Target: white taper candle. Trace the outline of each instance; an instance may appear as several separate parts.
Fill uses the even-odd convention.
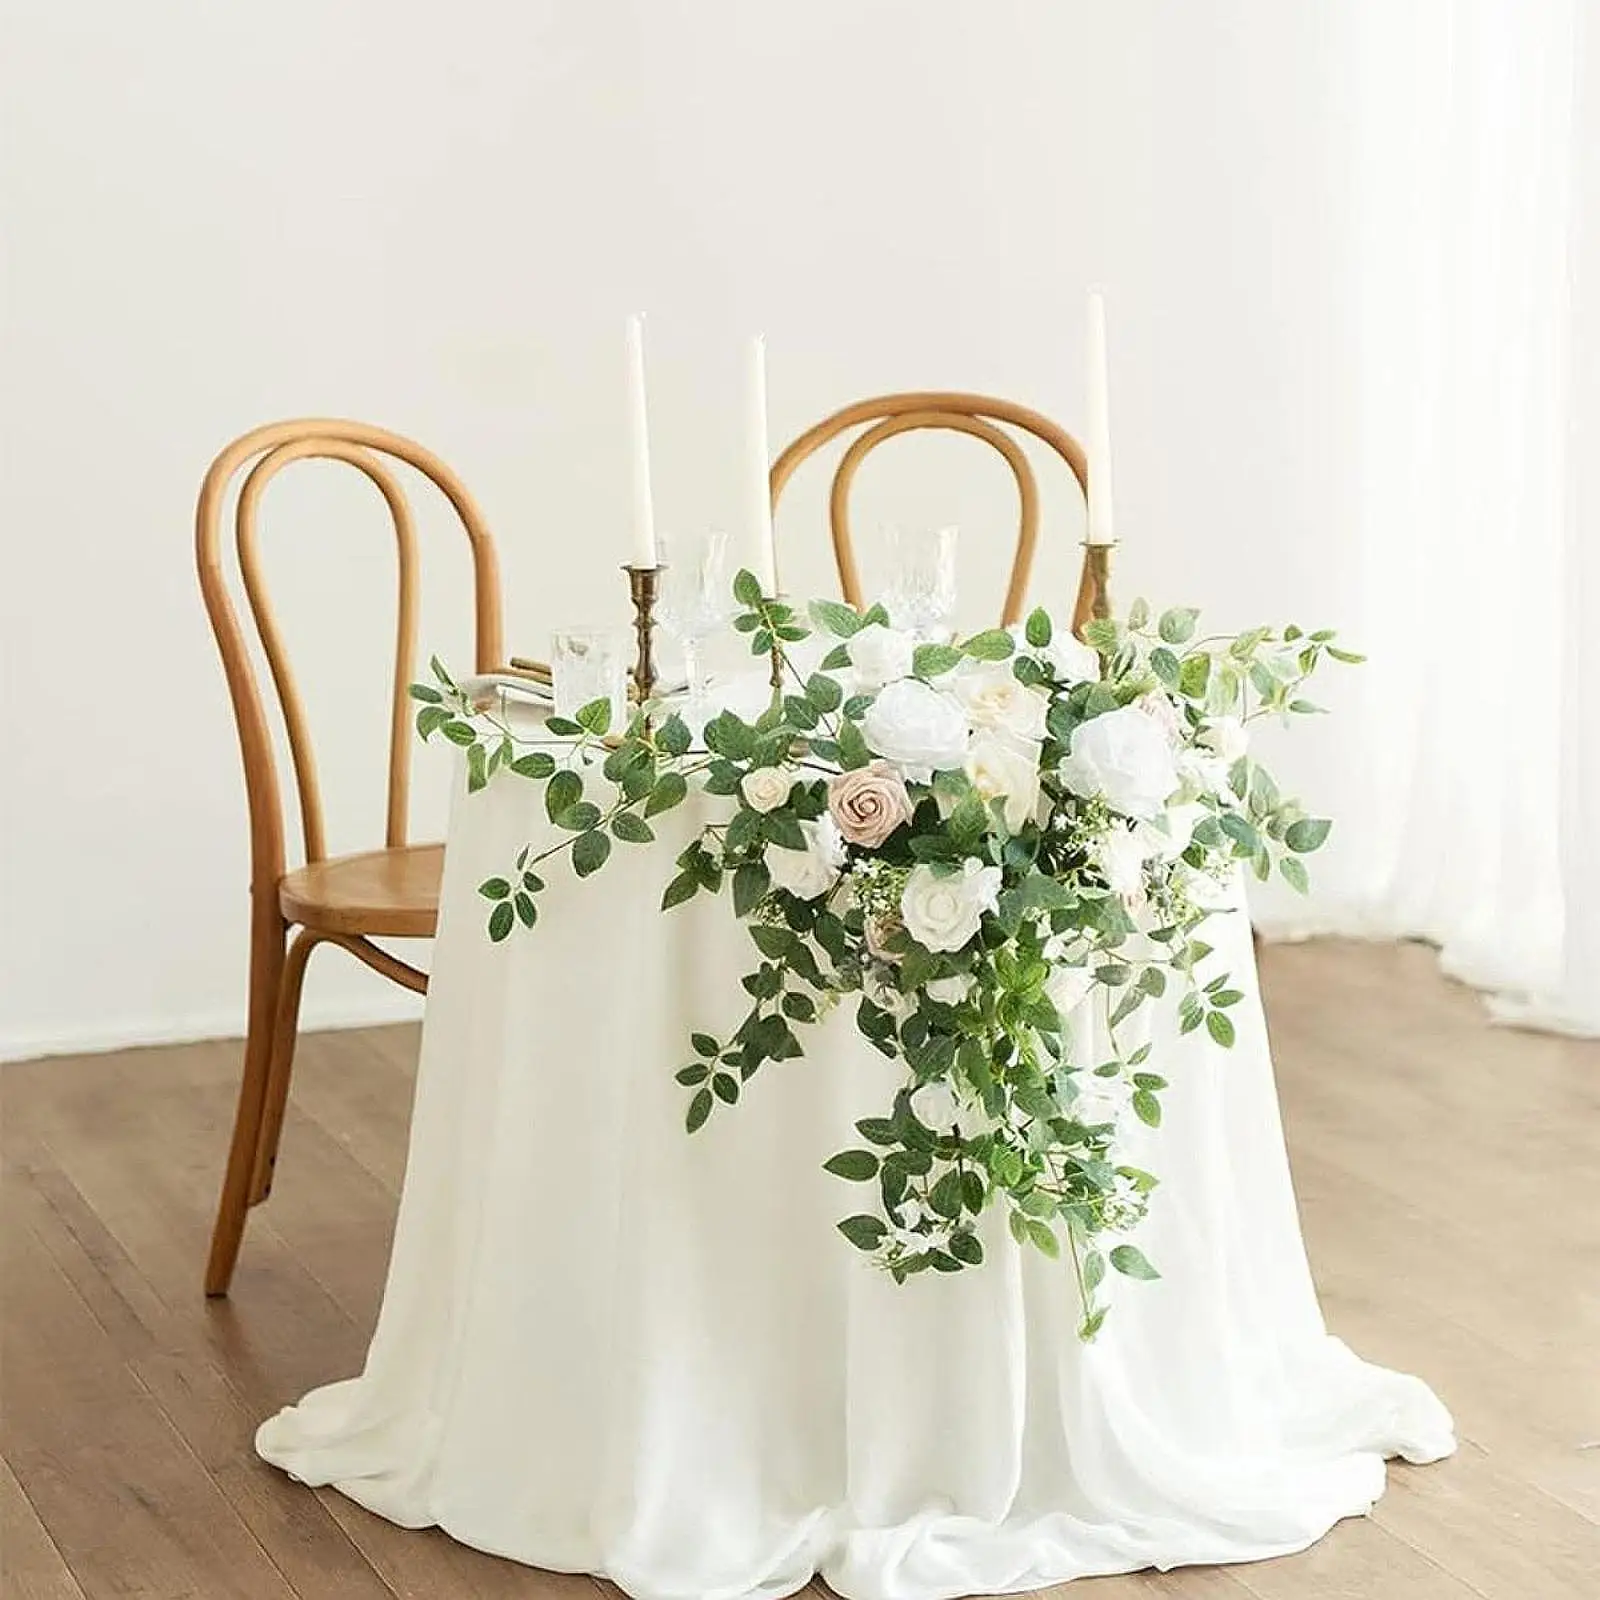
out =
[[[764,595],[772,596],[778,593],[776,551],[769,483],[769,445],[767,417],[765,338],[757,335],[749,342],[746,367],[746,413],[748,437],[746,448],[746,509],[747,537],[752,541],[750,567],[760,581]]]
[[[1092,544],[1109,544],[1114,542],[1106,322],[1104,300],[1099,290],[1090,290],[1087,306],[1086,363],[1086,451],[1088,460],[1087,541]]]
[[[632,565],[651,569],[659,564],[654,523],[650,465],[648,414],[646,393],[642,317],[636,314],[628,318],[626,331],[628,416],[630,443],[630,476],[632,523],[630,552]]]

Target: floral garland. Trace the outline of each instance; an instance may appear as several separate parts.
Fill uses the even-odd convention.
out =
[[[540,783],[558,840],[482,883],[491,940],[536,923],[544,862],[565,853],[580,878],[604,867],[615,843],[650,844],[653,819],[700,790],[728,803],[679,856],[662,907],[727,891],[759,957],[742,981],[750,1006],[730,1035],[692,1034],[693,1060],[679,1071],[691,1134],[739,1098],[764,1064],[802,1055],[801,1031],[852,994],[858,1030],[906,1072],[890,1106],[857,1124],[861,1144],[833,1155],[825,1169],[871,1194],[838,1228],[899,1281],[924,1271],[955,1272],[984,1261],[977,1221],[991,1204],[1004,1204],[1015,1240],[1073,1263],[1089,1339],[1104,1321],[1107,1268],[1137,1279],[1159,1275],[1128,1235],[1142,1219],[1157,1177],[1118,1158],[1127,1117],[1158,1127],[1165,1079],[1151,1069],[1149,1043],[1124,1050],[1117,1029],[1145,1003],[1175,1005],[1180,1025],[1230,1047],[1240,990],[1199,970],[1212,950],[1198,935],[1243,866],[1306,890],[1304,855],[1321,846],[1332,824],[1306,814],[1246,750],[1249,721],[1318,711],[1300,691],[1325,656],[1359,662],[1326,632],[1267,629],[1196,639],[1196,611],[1135,605],[1125,620],[1090,623],[1082,645],[1038,609],[1020,631],[989,630],[955,643],[916,643],[883,613],[820,600],[809,611],[829,647],[814,671],[801,671],[791,648],[811,635],[796,609],[763,596],[755,577],[742,571],[733,586],[753,654],[781,660],[785,688],[753,722],[723,710],[694,738],[682,716],[652,702],[614,737],[606,701],[545,724],[547,739],[531,740],[474,705],[435,659],[436,685],[413,685],[419,734],[464,746],[471,790],[503,772]],[[1084,1015],[1103,1017],[1104,1060],[1086,1055]]]

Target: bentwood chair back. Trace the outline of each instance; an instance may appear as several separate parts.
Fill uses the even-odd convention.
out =
[[[936,429],[960,432],[990,445],[1005,459],[1015,478],[1019,499],[1019,532],[1001,615],[1001,625],[1010,626],[1022,617],[1038,538],[1039,492],[1031,462],[1009,428],[1036,437],[1062,458],[1086,495],[1088,467],[1085,451],[1064,429],[1040,413],[1006,400],[978,394],[934,391],[893,394],[856,402],[823,419],[788,445],[770,469],[770,489],[774,509],[789,480],[804,461],[837,438],[860,428],[834,472],[830,495],[830,520],[834,554],[843,598],[858,608],[864,599],[849,517],[850,495],[857,472],[869,453],[893,437],[917,430]],[[1072,624],[1079,629],[1089,618],[1092,597],[1088,569],[1085,563]]]
[[[413,677],[417,607],[417,534],[399,468],[411,468],[443,493],[470,542],[474,574],[477,671],[489,671],[502,663],[500,590],[494,546],[481,515],[461,481],[441,460],[411,440],[364,423],[300,419],[263,426],[234,441],[213,462],[200,491],[195,524],[199,583],[222,659],[238,730],[245,774],[251,843],[249,1005],[240,1094],[205,1279],[207,1294],[227,1293],[249,1209],[268,1194],[287,1100],[304,972],[309,953],[321,943],[338,945],[381,974],[419,993],[426,990],[427,976],[371,942],[373,937],[430,937],[435,929],[443,846],[407,842],[411,739],[407,688]],[[319,785],[306,714],[263,583],[258,528],[264,491],[284,468],[307,459],[342,462],[368,479],[386,506],[395,533],[398,565],[396,651],[390,721],[386,832],[383,848],[354,855],[327,856]],[[245,632],[224,572],[222,544],[231,486],[241,478],[231,517],[244,593],[286,732],[302,827],[304,864],[291,870],[286,861],[283,796],[268,720]]]

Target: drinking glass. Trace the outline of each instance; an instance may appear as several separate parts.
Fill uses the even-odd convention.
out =
[[[698,541],[668,541],[664,556],[665,566],[657,614],[665,631],[676,641],[683,659],[690,706],[698,705],[708,690],[701,649],[703,642],[727,626],[735,611],[727,569],[728,535],[715,529]]]
[[[551,666],[555,714],[571,720],[581,708],[598,699],[610,701],[612,730],[621,731],[627,720],[627,683],[630,637],[621,630],[573,629],[554,633]]]
[[[949,636],[956,605],[956,547],[958,530],[954,527],[904,529],[891,526],[888,530],[893,575],[884,601],[893,623],[926,641]]]

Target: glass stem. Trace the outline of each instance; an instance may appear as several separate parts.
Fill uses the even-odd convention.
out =
[[[691,707],[698,707],[703,695],[701,656],[698,637],[687,633],[680,642],[686,676],[688,701]]]

